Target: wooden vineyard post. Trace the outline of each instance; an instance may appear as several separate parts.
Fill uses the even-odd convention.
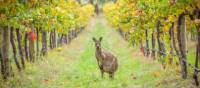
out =
[[[154,60],[156,58],[156,54],[155,47],[156,49],[156,44],[155,31],[153,29],[152,38],[152,51],[151,56]]]
[[[47,53],[47,32],[44,30],[42,30],[42,55],[46,55]]]
[[[186,79],[187,77],[187,66],[186,59],[187,61],[186,50],[186,29],[185,18],[185,14],[180,14],[182,15],[179,15],[178,19],[177,34],[178,41],[180,52],[180,54],[179,59],[180,57],[181,70],[182,78]]]
[[[25,69],[25,64],[23,51],[21,41],[22,37],[21,39],[21,34],[19,29],[16,29],[16,32],[18,44],[18,48],[21,60],[22,68]]]
[[[145,32],[146,38],[146,52],[145,53],[147,54],[144,54],[148,57],[150,54],[149,39],[148,38],[148,30],[146,28]]]
[[[10,42],[12,47],[13,55],[14,60],[18,70],[21,71],[21,68],[17,58],[17,54],[16,45],[14,39],[15,39],[13,31],[14,31],[13,27],[11,27],[10,32]]]
[[[7,79],[10,75],[11,77],[11,65],[9,56],[10,40],[9,42],[10,36],[9,37],[10,33],[9,35],[10,31],[10,27],[4,27],[2,31],[2,41],[1,52],[2,56],[1,65],[2,63],[1,67],[2,65],[1,69],[2,75],[4,79]]]

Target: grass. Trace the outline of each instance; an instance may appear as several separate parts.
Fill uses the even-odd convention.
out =
[[[163,70],[160,64],[156,61],[154,61],[149,58],[145,58],[140,54],[138,50],[128,47],[128,43],[124,41],[116,31],[111,29],[105,25],[104,21],[97,18],[96,24],[91,28],[85,31],[80,35],[77,39],[73,40],[71,44],[66,46],[63,46],[61,51],[57,49],[51,51],[47,56],[40,60],[32,64],[28,63],[25,71],[21,73],[15,72],[16,75],[7,82],[0,82],[0,88],[180,88],[177,85],[184,88],[184,86],[189,84],[190,80],[182,80],[179,75],[173,70],[167,71]],[[118,59],[119,67],[115,75],[114,80],[109,79],[107,74],[102,78],[96,62],[94,42],[92,41],[92,37],[99,37],[103,35],[102,47],[115,54]]]
[[[87,41],[88,41],[83,52],[80,53],[80,57],[72,63],[70,65],[70,70],[64,73],[58,77],[58,81],[62,82],[70,79],[70,81],[66,82],[64,87],[71,88],[75,88],[79,87],[84,88],[103,88],[101,87],[110,88],[119,88],[128,87],[133,84],[137,85],[141,85],[142,82],[143,84],[142,85],[153,85],[155,81],[159,79],[155,78],[150,74],[147,74],[150,72],[144,72],[141,66],[142,66],[140,61],[136,60],[134,60],[130,53],[127,49],[129,48],[125,46],[128,44],[126,44],[123,49],[121,44],[119,45],[117,43],[120,39],[118,35],[112,35],[113,38],[109,37],[111,36],[109,29],[105,28],[101,23],[97,22],[96,26],[95,24],[95,29],[93,29],[92,35]],[[106,74],[105,78],[101,78],[99,69],[98,69],[95,56],[95,50],[93,41],[91,39],[92,36],[99,37],[99,36],[103,36],[103,39],[102,46],[107,49],[111,51],[117,55],[119,63],[119,68],[116,74],[115,73],[115,78],[114,80],[110,80]],[[133,77],[134,75],[141,79],[136,82],[133,81],[135,80]],[[145,65],[148,67],[148,64]],[[148,81],[149,79],[149,82],[145,82]],[[119,46],[120,46],[121,47],[116,47]]]

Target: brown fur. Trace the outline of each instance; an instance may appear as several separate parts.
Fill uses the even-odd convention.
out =
[[[107,73],[111,76],[109,77],[112,78],[114,77],[114,74],[118,68],[117,58],[111,53],[107,51],[103,50],[102,51],[101,44],[102,37],[100,37],[99,40],[96,40],[94,37],[93,40],[95,43],[96,51],[95,53],[98,65],[101,71],[102,78],[105,71]]]

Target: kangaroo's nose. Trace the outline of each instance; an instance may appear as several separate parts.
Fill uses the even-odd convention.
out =
[[[96,44],[96,47],[99,48],[101,46],[98,44]]]

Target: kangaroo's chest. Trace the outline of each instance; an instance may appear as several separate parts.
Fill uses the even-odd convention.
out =
[[[106,56],[104,54],[100,54],[96,52],[96,55],[95,53],[97,60],[97,61],[102,62]]]

